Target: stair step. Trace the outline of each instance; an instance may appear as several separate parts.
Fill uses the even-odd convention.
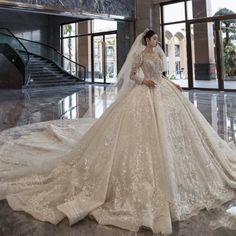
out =
[[[54,83],[58,81],[77,81],[76,79],[68,78],[70,77],[65,78],[61,77],[62,78],[53,78],[55,79],[49,78],[45,78],[33,79],[35,78],[30,79],[30,81],[35,83],[40,82],[50,83],[52,82]]]
[[[69,79],[78,80],[79,78],[71,76],[68,74],[65,75],[63,74],[55,76],[48,76],[34,77],[30,77],[34,80],[38,80],[42,79],[44,80],[48,79],[50,80],[65,79]]]
[[[61,82],[53,83],[47,83],[47,85],[50,85],[55,86],[59,84],[77,84],[77,82],[75,81],[59,81]],[[34,83],[35,85],[44,84],[46,83]]]
[[[55,71],[54,72],[50,71],[46,72],[46,70],[44,73],[44,71],[40,73],[41,72],[34,72],[30,71],[31,77],[37,77],[41,76],[43,77],[47,76],[45,77],[50,76],[61,75],[59,76],[66,75],[67,77],[67,74],[66,74],[62,71],[63,72]]]
[[[31,72],[31,77],[37,78],[38,77],[49,77],[62,76],[65,74],[62,72],[52,73],[54,72],[48,72],[34,73]]]
[[[51,64],[55,65],[56,64],[50,61],[32,61],[34,62],[30,61],[29,64],[31,65],[44,64]]]
[[[45,74],[38,75],[32,74],[31,73],[30,78],[36,79],[45,78],[50,78],[54,79],[59,78],[68,77],[72,78],[71,77],[70,75],[61,74],[57,74],[43,75]]]
[[[61,70],[59,68],[55,66],[56,67],[51,67],[47,65],[43,66],[39,66],[33,67],[29,66],[29,69],[33,71],[37,71],[38,69],[38,71],[41,70],[39,71],[46,70],[55,70],[53,71],[57,70]]]
[[[30,62],[48,62],[48,60],[47,59],[39,58],[31,58],[30,56]]]
[[[52,66],[57,67],[56,65],[50,62],[48,63],[30,63],[28,64],[32,67],[43,66],[50,66],[48,65]]]
[[[85,84],[85,81],[78,79],[77,79],[71,75],[66,72],[56,64],[45,58],[41,58],[40,56],[32,55],[30,53],[30,60],[28,65],[29,71],[31,78],[28,85],[23,87],[28,88],[47,87],[51,87],[71,85]],[[22,55],[26,55],[23,52]]]
[[[62,71],[62,70],[55,66],[56,67],[50,67],[44,66],[43,68],[35,67],[30,67],[30,70],[33,71],[40,71],[41,73],[42,70],[55,71]]]
[[[44,79],[34,80],[30,80],[30,83],[51,83],[66,82],[79,82],[83,80],[79,80],[78,78],[78,80],[71,78],[61,78],[59,79]]]
[[[30,62],[29,65],[34,66],[39,65],[43,65],[51,64],[55,65],[53,63],[49,62]]]
[[[51,86],[49,87],[54,86],[59,86],[74,85],[78,85],[80,82],[81,84],[85,82],[82,81],[78,82],[73,82],[73,81],[71,82],[65,82],[57,83],[47,84],[43,83],[39,84],[41,83],[33,84],[29,84],[28,87],[46,87]]]

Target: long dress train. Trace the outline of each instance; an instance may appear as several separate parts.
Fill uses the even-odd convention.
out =
[[[0,174],[0,199],[6,199],[14,210],[25,211],[37,219],[57,224],[67,216],[71,225],[89,215],[93,216],[101,224],[116,226],[133,231],[138,231],[139,227],[144,226],[151,228],[155,232],[171,233],[172,229],[171,225],[172,221],[187,219],[196,214],[202,209],[209,209],[217,207],[226,202],[235,198],[236,178],[236,155],[225,141],[221,139],[197,109],[180,93],[172,83],[161,76],[161,60],[158,54],[149,55],[142,53],[137,56],[132,68],[131,79],[135,80],[136,84],[133,89],[119,97],[82,137],[75,137],[71,145],[65,145],[65,150],[61,152],[62,157],[56,159],[48,166],[42,165],[38,166],[38,174],[26,169],[15,174],[18,152],[14,158],[12,152],[3,149],[0,154],[0,160],[7,160],[7,155],[11,152],[12,169]],[[137,70],[141,67],[146,78],[154,79],[157,84],[154,89],[141,84],[141,78],[137,76]],[[26,155],[33,156],[37,154],[38,148],[32,146]],[[29,135],[31,143],[38,139],[41,133],[36,131],[33,135]],[[68,141],[69,134],[60,140],[61,144]],[[43,136],[44,143],[53,137],[49,136]],[[51,156],[55,150],[49,150]],[[59,137],[63,137],[59,130]]]

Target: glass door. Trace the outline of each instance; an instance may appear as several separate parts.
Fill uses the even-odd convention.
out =
[[[192,73],[192,78],[193,88],[197,88],[218,89],[219,85],[218,77],[219,74],[217,70],[217,52],[216,41],[215,25],[214,21],[212,22],[192,23],[189,30],[190,34],[191,53]]]
[[[236,18],[221,20],[223,19],[216,18],[212,20],[205,19],[203,23],[201,20],[194,20],[193,22],[187,23],[188,55],[189,80],[190,88],[210,89],[225,90],[235,90],[236,88],[236,24]]]
[[[115,34],[103,33],[105,34],[93,35],[92,40],[93,55],[92,59],[93,71],[93,76],[92,81],[96,83],[112,83],[116,82],[117,68],[117,35]]]
[[[93,36],[93,41],[92,39],[93,45],[93,81],[96,82],[104,83],[104,46],[103,35],[99,36]]]
[[[222,51],[221,49],[223,62],[222,61],[223,72],[224,88],[227,89],[236,89],[236,19],[228,19],[220,21],[220,36],[222,44]]]
[[[108,83],[115,83],[117,78],[117,49],[117,43],[116,34],[107,34],[109,35],[105,35],[105,46],[104,44],[105,52],[105,72],[106,70],[105,77],[105,82]]]
[[[179,23],[181,24],[172,24],[164,26],[164,36],[165,48],[165,52],[167,59],[167,75],[166,73],[167,78],[171,80],[175,83],[180,85],[182,87],[187,88],[188,86],[188,78],[187,57],[186,35],[186,28],[184,23]]]
[[[63,55],[73,61],[76,61],[77,55],[77,51],[76,38],[72,37],[76,34],[76,28],[75,23],[70,23],[72,24],[66,24],[62,26],[62,36],[65,37],[62,42],[62,51]],[[74,75],[76,75],[76,65],[68,60],[64,58],[63,61],[63,66],[66,71]]]

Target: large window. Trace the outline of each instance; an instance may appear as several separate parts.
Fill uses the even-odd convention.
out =
[[[163,22],[165,23],[169,23],[174,22],[183,21],[187,19],[191,19],[195,18],[195,19],[203,17],[210,17],[220,15],[227,15],[236,14],[236,4],[234,0],[210,0],[200,1],[185,0],[181,1],[174,1],[162,4],[163,8],[163,17],[164,15]]]
[[[101,83],[112,83],[116,82],[117,76],[117,43],[116,34],[104,32],[105,33],[100,33],[93,36],[92,41],[93,46],[94,56],[92,59],[93,66],[94,70],[93,77],[94,82]]]
[[[98,33],[110,31],[116,31],[117,29],[117,22],[115,21],[110,21],[98,19],[92,21],[92,32],[94,33]]]
[[[175,44],[175,57],[180,57],[180,45],[179,44]]]
[[[211,8],[209,15],[209,16],[222,15],[227,15],[236,14],[236,4],[235,0],[210,0]]]
[[[164,22],[166,23],[180,21],[184,21],[185,19],[185,6],[184,2],[178,2],[180,3],[176,3],[165,5],[163,8]]]
[[[163,45],[165,45],[165,50],[167,57],[167,62],[168,66],[167,77],[183,87],[188,87],[188,79],[187,56],[186,31],[186,21],[192,18],[193,13],[192,10],[192,1],[188,0],[180,1],[173,3],[163,3],[161,6],[162,14],[162,23],[161,21]]]
[[[236,89],[236,65],[235,61],[236,55],[236,5],[234,1],[230,0],[215,0],[197,1],[187,0],[177,1],[178,0],[161,3],[161,21],[162,43],[167,56],[167,62],[168,66],[167,77],[183,87],[207,89]]]
[[[187,77],[188,79],[187,57],[186,36],[186,28],[185,23],[177,23],[177,24],[173,22],[174,23],[163,24],[162,27],[162,31],[164,34],[163,39],[164,37],[165,53],[166,53],[168,66],[167,77],[183,87],[188,87],[188,82]]]
[[[71,60],[86,67],[87,70],[86,81],[91,82],[98,82],[95,78],[96,77],[100,78],[99,82],[108,82],[102,79],[107,73],[100,73],[103,68],[107,68],[108,73],[110,79],[112,75],[113,81],[116,75],[116,67],[117,63],[116,52],[116,43],[117,21],[112,21],[96,19],[92,20],[85,20],[73,23],[65,24],[61,26],[61,48],[62,54]],[[93,40],[95,35],[110,33],[112,32],[114,36],[111,40],[107,41],[102,40],[102,41]],[[64,69],[76,75],[76,65],[65,59],[64,62]],[[109,64],[112,62],[113,66],[109,65],[104,65],[104,61]],[[106,59],[104,54],[104,50],[106,50]],[[107,47],[103,48],[106,42]],[[112,72],[111,68],[113,68],[114,73]],[[96,76],[94,77],[94,73]]]

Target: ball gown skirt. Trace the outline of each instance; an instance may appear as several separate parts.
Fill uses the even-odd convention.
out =
[[[235,198],[236,178],[236,155],[226,142],[220,138],[198,110],[181,94],[171,82],[163,78],[158,80],[156,88],[152,88],[142,85],[137,85],[120,99],[114,102],[105,112],[100,119],[91,125],[87,123],[82,124],[74,122],[67,127],[60,127],[52,124],[25,134],[18,138],[9,141],[1,139],[2,143],[0,155],[0,198],[7,200],[12,209],[27,212],[37,219],[55,224],[59,223],[63,218],[67,217],[71,225],[89,215],[95,218],[99,224],[111,225],[132,231],[138,231],[141,226],[151,228],[153,232],[171,233],[172,229],[171,225],[172,221],[184,220],[199,213],[200,209],[209,209],[217,207],[226,202]],[[87,128],[81,133],[82,126]]]

